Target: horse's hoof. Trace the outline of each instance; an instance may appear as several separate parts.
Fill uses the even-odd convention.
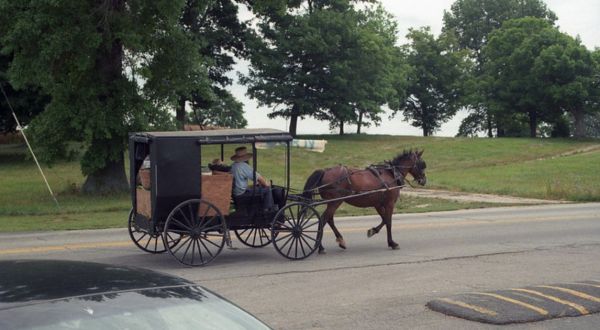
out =
[[[395,243],[391,243],[393,244],[389,244],[389,247],[394,250],[396,250],[400,249],[399,246],[399,244]]]
[[[375,234],[376,234],[375,230],[372,228],[367,231],[367,236],[370,237],[371,237]]]
[[[338,244],[340,248],[345,249],[346,249],[346,244],[344,240],[340,238],[337,238],[336,241]]]
[[[327,253],[326,252],[323,248],[323,250],[319,250],[318,253],[318,254],[322,255]]]

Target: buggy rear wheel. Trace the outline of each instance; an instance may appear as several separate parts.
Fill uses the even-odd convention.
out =
[[[146,229],[140,228],[135,222],[135,215],[132,208],[129,214],[128,225],[128,229],[129,235],[131,239],[138,248],[146,252],[157,254],[166,252],[167,250],[160,232],[157,232],[153,234],[149,233]],[[173,247],[179,243],[179,239],[170,240]]]
[[[271,232],[272,240],[276,250],[283,256],[289,259],[297,260],[306,258],[315,252],[320,246],[323,233],[323,225],[319,213],[311,206],[305,203],[300,202],[286,205],[276,215],[273,222]]]
[[[200,266],[205,265],[212,261],[221,251],[225,243],[227,235],[227,229],[225,220],[220,211],[212,204],[206,201],[198,199],[192,199],[184,202],[175,207],[169,215],[165,224],[163,235],[163,240],[169,245],[168,250],[180,263],[191,266]],[[170,246],[171,239],[180,236],[180,243],[175,246]]]
[[[263,247],[271,243],[271,236],[268,231],[268,228],[264,228],[250,227],[251,228],[239,229],[234,231],[236,236],[240,242],[247,246],[257,248]]]

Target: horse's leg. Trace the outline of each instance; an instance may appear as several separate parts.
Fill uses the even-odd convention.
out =
[[[391,220],[394,208],[393,209],[394,203],[389,203],[392,205],[387,205],[387,207],[385,207],[384,219],[386,227],[387,233],[388,246],[394,250],[399,249],[399,245],[393,241],[392,236],[392,230],[391,226],[392,226]]]
[[[344,240],[341,234],[336,227],[334,223],[334,214],[337,209],[344,202],[340,201],[328,203],[327,208],[323,214],[323,218],[331,228],[334,233],[337,242],[340,248],[346,249],[346,245]]]
[[[384,218],[385,216],[385,207],[381,206],[378,206],[374,208],[376,209],[382,220],[380,224],[377,226],[372,228],[367,231],[367,236],[370,237],[371,237],[379,232],[382,227],[384,226],[385,222]]]

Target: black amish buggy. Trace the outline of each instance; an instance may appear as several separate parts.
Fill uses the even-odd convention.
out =
[[[302,259],[312,255],[320,245],[323,233],[323,226],[318,211],[306,202],[288,200],[290,180],[290,144],[292,137],[286,132],[273,129],[232,129],[228,130],[131,133],[129,137],[131,198],[133,207],[130,213],[128,225],[130,237],[138,248],[150,253],[163,253],[167,251],[181,263],[192,266],[205,265],[214,259],[222,250],[225,244],[231,246],[230,230],[234,232],[240,242],[251,247],[262,247],[272,243],[277,251],[283,256],[290,259]],[[248,144],[252,146],[253,159],[252,166],[255,174],[257,167],[257,154],[256,143],[277,142],[285,145],[285,183],[271,186],[276,208],[263,210],[262,204],[264,196],[260,194],[233,196],[232,192],[233,176],[228,173],[214,171],[209,174],[202,170],[211,159],[203,159],[203,151],[214,150],[220,146],[220,160],[224,161],[224,144]]]

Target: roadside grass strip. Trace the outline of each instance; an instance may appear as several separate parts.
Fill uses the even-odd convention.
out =
[[[514,288],[488,292],[471,292],[432,300],[427,303],[427,307],[434,311],[468,320],[499,325],[504,324],[533,322],[562,317],[575,317],[600,312],[600,281],[582,281],[559,284],[530,286],[522,288]]]

